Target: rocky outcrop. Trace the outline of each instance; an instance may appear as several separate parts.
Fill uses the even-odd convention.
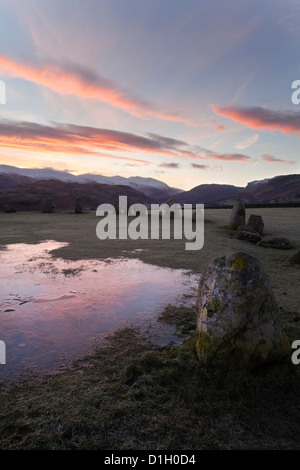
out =
[[[233,367],[253,369],[264,363],[278,359],[290,353],[290,344],[282,326],[280,311],[278,307],[268,278],[259,262],[253,257],[243,252],[235,252],[226,256],[214,259],[204,270],[200,280],[197,301],[197,343],[196,348],[199,359]]]

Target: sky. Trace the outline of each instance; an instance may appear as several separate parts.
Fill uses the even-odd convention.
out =
[[[0,0],[0,163],[25,168],[52,168],[77,174],[94,173],[109,176],[136,176],[156,178],[173,187],[188,190],[200,184],[231,184],[244,187],[248,182],[282,175],[299,173],[300,113],[300,0],[16,0]]]

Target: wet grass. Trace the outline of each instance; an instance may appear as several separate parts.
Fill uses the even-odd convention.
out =
[[[0,449],[60,449],[137,450],[264,449],[300,449],[299,435],[300,427],[299,370],[289,359],[280,363],[271,364],[251,373],[246,371],[238,372],[209,368],[200,364],[195,354],[195,335],[192,331],[182,344],[162,347],[152,345],[136,328],[124,328],[110,336],[108,343],[90,355],[74,361],[73,365],[55,374],[39,377],[13,385],[9,390],[3,389],[0,405]],[[179,309],[169,306],[163,317],[182,326]],[[192,313],[183,308],[182,313],[189,325]]]
[[[84,270],[84,268],[65,268],[67,269],[62,269],[62,273],[66,276],[75,276]]]
[[[66,449],[133,450],[263,449],[300,449],[300,365],[293,365],[290,356],[280,362],[264,366],[252,372],[219,369],[199,363],[195,351],[195,335],[196,313],[194,308],[169,304],[158,318],[158,322],[168,323],[176,327],[182,343],[156,346],[136,328],[125,328],[112,334],[105,344],[86,356],[77,359],[71,366],[62,368],[58,373],[28,376],[23,380],[10,385],[0,383],[0,449]],[[96,219],[94,214],[46,214],[28,213],[0,214],[0,250],[8,243],[33,243],[50,239],[67,242],[70,246],[54,251],[53,256],[68,259],[105,259],[123,257],[137,257],[145,262],[175,268],[185,268],[197,273],[213,258],[237,250],[246,251],[260,260],[269,276],[277,300],[282,309],[284,326],[291,341],[300,338],[299,303],[299,266],[285,265],[285,258],[299,247],[299,208],[275,209],[261,209],[267,232],[288,237],[295,248],[288,253],[272,249],[265,249],[249,243],[233,239],[226,226],[230,211],[226,210],[207,211],[204,248],[198,252],[185,251],[183,240],[116,240],[98,241],[95,235]],[[77,275],[67,271],[65,275]]]
[[[285,310],[298,310],[299,302],[294,294],[299,283],[300,267],[295,265],[291,267],[285,263],[286,258],[295,252],[300,248],[300,208],[273,208],[247,209],[247,217],[251,212],[262,216],[265,224],[265,233],[287,237],[294,248],[290,250],[278,250],[271,248],[264,248],[248,242],[232,238],[233,231],[227,229],[231,209],[205,209],[204,247],[200,250],[185,250],[185,240],[153,240],[149,239],[141,240],[99,240],[96,235],[96,226],[100,219],[94,212],[79,214],[61,212],[50,214],[43,214],[38,212],[0,213],[0,249],[7,244],[18,243],[36,243],[47,240],[54,240],[60,242],[68,242],[67,246],[51,251],[53,258],[62,258],[68,260],[78,260],[119,258],[123,257],[132,258],[137,258],[147,263],[176,269],[181,268],[200,273],[204,266],[217,256],[223,256],[234,251],[245,251],[259,259],[262,263],[274,287],[278,302]]]

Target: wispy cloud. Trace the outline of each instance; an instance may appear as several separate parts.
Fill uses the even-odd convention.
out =
[[[185,123],[191,126],[196,126],[196,124],[176,111],[162,110],[153,103],[135,95],[120,85],[94,71],[73,63],[63,63],[50,62],[44,65],[40,65],[28,64],[17,62],[6,56],[0,54],[0,71],[11,77],[17,77],[44,86],[61,95],[75,95],[81,98],[99,100],[135,116],[146,119],[153,118]]]
[[[223,154],[212,151],[208,149],[203,149],[203,151],[209,159],[225,161],[233,161],[246,162],[252,159],[251,158],[251,157],[247,155],[238,153],[227,153]]]
[[[257,134],[253,136],[248,138],[241,142],[239,142],[235,145],[235,149],[236,148],[241,150],[247,148],[257,142],[258,138],[259,138],[259,134]]]
[[[169,162],[171,163],[163,163],[158,166],[171,169],[177,169],[179,168],[179,164],[174,162]]]
[[[250,128],[260,130],[265,130],[278,131],[286,134],[295,133],[300,134],[300,113],[295,111],[286,111],[272,110],[260,107],[248,107],[226,106],[221,107],[217,106],[211,106],[211,108],[215,114],[225,117],[245,125]]]
[[[278,163],[283,163],[291,165],[297,163],[294,161],[290,161],[284,160],[277,158],[270,154],[266,154],[262,156],[262,159],[265,161],[273,163],[273,162]]]
[[[191,163],[191,166],[196,169],[205,170],[207,170],[209,167],[209,165],[199,164],[195,163]]]

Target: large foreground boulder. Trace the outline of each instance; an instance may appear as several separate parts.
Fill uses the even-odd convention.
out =
[[[238,198],[235,202],[231,213],[229,227],[233,230],[235,230],[239,227],[245,225],[245,205],[243,200],[239,199]]]
[[[262,364],[281,358],[290,353],[290,346],[289,341],[282,327],[280,311],[278,307],[269,281],[259,262],[253,257],[243,252],[235,252],[226,256],[214,259],[204,270],[200,280],[197,301],[197,354],[200,359],[207,360],[224,365],[240,368],[253,369]]]

